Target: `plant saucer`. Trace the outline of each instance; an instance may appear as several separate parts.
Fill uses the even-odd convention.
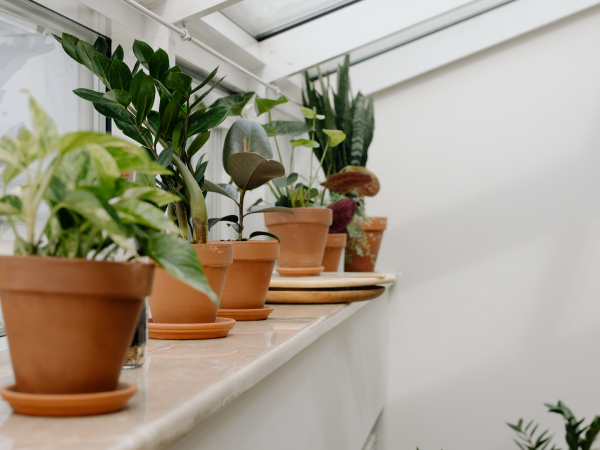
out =
[[[250,309],[219,309],[217,315],[221,318],[229,318],[234,319],[237,321],[248,321],[263,320],[267,319],[269,315],[273,312],[274,308],[265,306],[264,308]]]
[[[163,323],[154,323],[150,318],[148,324],[149,338],[153,339],[174,340],[190,340],[209,339],[226,337],[231,329],[235,326],[236,321],[232,319],[217,317],[216,321],[212,323],[173,324]]]

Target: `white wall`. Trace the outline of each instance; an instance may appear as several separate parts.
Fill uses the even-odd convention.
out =
[[[564,400],[579,417],[600,414],[599,363],[600,309],[600,7],[581,14],[376,94],[376,132],[368,167],[380,177],[383,191],[368,204],[368,214],[390,217],[377,269],[403,272],[390,304],[389,399],[385,414],[383,449],[393,450],[482,450],[517,449],[504,422],[534,417],[557,433],[559,446],[565,448],[561,419],[547,413],[542,403]]]

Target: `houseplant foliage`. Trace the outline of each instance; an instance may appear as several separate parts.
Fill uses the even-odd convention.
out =
[[[592,446],[596,439],[600,430],[600,416],[596,416],[587,426],[583,426],[584,419],[578,420],[569,408],[559,400],[556,405],[546,404],[549,412],[561,415],[565,422],[565,440],[569,450],[592,450]],[[515,424],[507,423],[508,426],[516,432],[517,436],[515,442],[521,450],[561,450],[552,443],[552,438],[548,430],[541,432],[537,432],[540,425],[531,420],[526,426],[522,418]]]
[[[197,289],[210,291],[202,272],[200,262],[190,246],[175,236],[178,229],[159,207],[178,199],[154,187],[140,186],[121,177],[121,173],[168,174],[168,170],[151,160],[143,150],[127,142],[109,135],[90,132],[77,132],[60,136],[54,122],[34,99],[30,98],[32,130],[21,128],[16,137],[5,135],[0,141],[0,159],[5,165],[2,175],[3,188],[0,211],[15,232],[15,256],[0,257],[0,290],[18,392],[75,393],[115,390],[122,364],[145,298],[151,290],[153,265],[114,261],[117,255],[148,256],[174,276]]]
[[[251,310],[245,320],[254,320],[267,318],[262,314],[273,269],[279,254],[280,245],[278,237],[268,232],[258,231],[252,232],[246,240],[243,236],[245,216],[257,213],[276,213],[284,215],[294,215],[293,210],[285,207],[269,207],[259,206],[260,200],[253,205],[245,212],[244,201],[247,192],[257,188],[276,178],[285,177],[284,166],[279,162],[272,160],[273,154],[266,131],[257,122],[242,118],[233,123],[226,136],[223,152],[223,168],[230,175],[234,185],[218,185],[205,181],[205,187],[208,191],[220,194],[229,198],[236,203],[238,214],[208,220],[210,228],[222,220],[226,222],[238,232],[237,240],[233,243],[234,247],[233,263],[228,270],[222,297],[221,306],[224,311],[235,309]],[[256,236],[269,236],[272,240],[250,241]],[[221,317],[227,317],[222,310]]]
[[[253,93],[249,93],[239,98],[230,97],[214,103],[208,107],[202,101],[224,78],[219,79],[201,93],[202,89],[215,78],[218,67],[198,87],[192,88],[192,78],[182,72],[177,65],[170,67],[167,53],[160,48],[155,51],[146,43],[136,40],[133,45],[133,51],[137,61],[131,70],[123,61],[123,49],[119,45],[109,59],[106,42],[101,37],[92,45],[71,35],[63,34],[61,38],[57,37],[66,53],[79,63],[84,65],[100,79],[109,91],[105,94],[85,89],[76,89],[73,93],[86,100],[91,101],[98,112],[113,120],[118,128],[126,135],[137,142],[162,166],[170,169],[171,175],[161,174],[160,179],[144,176],[139,179],[148,186],[154,186],[155,181],[160,188],[183,199],[172,205],[181,236],[193,243],[207,243],[208,219],[202,188],[207,163],[200,158],[194,166],[191,160],[209,139],[211,129],[219,125],[231,114],[239,114]],[[155,96],[159,96],[158,109],[154,109]]]

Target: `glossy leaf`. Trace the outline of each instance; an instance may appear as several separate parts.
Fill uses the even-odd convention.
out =
[[[122,104],[117,103],[115,106],[116,101],[111,103],[93,103],[94,109],[104,116],[112,119],[124,122],[130,122],[130,118]]]
[[[117,60],[123,61],[124,57],[124,52],[123,48],[120,43],[113,53],[111,57],[112,61]]]
[[[170,131],[173,129],[179,117],[179,113],[180,107],[177,101],[171,100],[166,107],[162,116],[159,128],[159,136],[168,136]]]
[[[173,157],[174,152],[173,147],[169,147],[165,149],[157,156],[156,161],[159,164],[163,167],[167,167],[171,164]]]
[[[238,193],[235,187],[231,185],[218,183],[220,184],[213,183],[205,179],[203,187],[203,190],[210,192],[216,193],[230,198],[237,202]]]
[[[312,130],[312,127],[308,124],[304,122],[288,121],[272,121],[273,128],[268,124],[263,125],[269,136],[282,135],[299,136]]]
[[[229,114],[231,116],[240,116],[244,107],[245,107],[249,100],[254,96],[254,92],[248,92],[244,94],[234,94],[224,97],[220,98],[210,105],[210,109],[220,106],[228,106],[231,108]]]
[[[100,53],[105,56],[107,55],[108,47],[108,45],[106,41],[103,37],[99,36],[93,45],[94,49]]]
[[[141,84],[138,95],[137,102],[135,106],[137,112],[136,121],[137,125],[141,126],[144,120],[152,108],[154,103],[155,97],[155,92],[154,81],[152,77],[148,75]]]
[[[110,70],[111,62],[109,58],[102,54],[96,51],[93,55],[92,59],[92,63],[93,71],[107,87],[111,87],[110,80],[109,82],[110,74]]]
[[[72,90],[77,96],[85,100],[95,103],[99,103],[104,104],[111,105],[115,107],[123,108],[123,106],[114,100],[108,98],[103,94],[99,92],[83,88]]]
[[[130,94],[126,91],[117,89],[114,89],[104,94],[104,97],[123,106],[123,107],[127,107],[131,103],[132,99]]]
[[[206,169],[208,164],[208,160],[199,164],[198,165],[194,173],[194,179],[200,184],[201,181],[205,174]]]
[[[240,189],[247,190],[252,190],[263,185],[271,180],[285,175],[285,170],[283,165],[276,161],[268,160],[259,154],[246,152],[244,153],[235,153],[229,157],[229,164],[230,174],[234,182]]]
[[[120,147],[107,146],[107,150],[113,157],[116,161],[119,167],[120,173],[129,173],[136,172],[159,175],[161,174],[168,175],[173,173],[158,163],[152,160],[144,149],[137,147],[131,147],[127,149]]]
[[[187,154],[190,159],[203,147],[210,137],[211,131],[207,131],[198,135],[192,142],[187,150]]]
[[[262,231],[256,231],[252,233],[251,233],[248,239],[250,240],[251,239],[255,237],[262,236],[266,236],[275,239],[280,242],[280,239],[275,235],[271,233]]]
[[[294,211],[290,208],[276,206],[274,207],[270,207],[266,206],[264,207],[251,210],[253,211],[248,210],[248,211],[245,215],[245,216],[250,214],[261,213],[273,212],[280,213],[288,214],[293,216],[294,215]]]
[[[126,91],[130,91],[131,84],[133,77],[131,72],[128,66],[123,62],[119,59],[112,59],[110,67],[109,77],[110,81],[110,85],[112,89],[117,89]]]
[[[192,94],[198,91],[213,79],[217,72],[218,72],[219,66],[217,66],[200,84],[193,89],[192,88],[191,94]]]
[[[221,124],[227,117],[229,113],[229,106],[221,106],[207,111],[197,119],[190,123],[188,129],[188,136],[192,136],[199,133],[203,133]]]
[[[181,143],[183,129],[184,125],[184,121],[180,121],[175,127],[172,134],[172,146],[177,154],[178,152],[179,154],[179,148],[182,142]]]
[[[213,84],[210,88],[197,98],[194,101],[190,107],[192,110],[199,104],[201,104],[202,100],[208,96],[211,91],[218,87],[218,85],[222,82],[225,77],[225,76]]]
[[[159,48],[151,57],[149,63],[149,72],[152,77],[158,80],[162,80],[165,74],[169,67],[169,58],[167,53],[163,49]]]
[[[163,206],[167,204],[180,201],[179,197],[154,187],[154,183],[152,183],[148,186],[131,187],[125,190],[121,196],[124,199],[136,199],[149,201],[159,206]]]
[[[62,37],[60,41],[63,49],[70,57],[79,63],[83,64],[77,53],[76,46],[79,41],[77,37],[66,33],[62,33]]]
[[[171,72],[166,76],[165,83],[167,88],[174,90],[178,92],[183,96],[187,98],[191,89],[192,77],[186,74],[179,72]]]
[[[222,221],[236,223],[236,225],[238,221],[238,217],[235,215],[229,215],[218,218],[210,218],[208,221],[208,228],[209,230],[217,223]]]
[[[288,101],[284,96],[278,97],[280,98],[276,100],[263,98],[256,96],[255,103],[255,109],[258,117],[262,114],[271,110],[276,106],[280,104],[287,103]]]
[[[148,70],[150,66],[149,64],[152,57],[154,53],[153,49],[146,43],[135,39],[133,46],[133,50],[134,54],[139,62]]]
[[[144,201],[131,198],[122,198],[112,206],[118,211],[122,223],[140,224],[160,231],[165,230],[178,235],[179,229],[172,219],[164,215],[162,211],[149,203]]]
[[[133,105],[136,105],[137,103],[139,91],[142,84],[145,80],[147,76],[142,69],[136,73],[131,82],[130,87],[130,92],[132,99]]]
[[[323,129],[323,133],[325,133],[329,138],[329,147],[333,148],[334,147],[335,147],[345,140],[346,136],[347,135],[343,132],[339,130],[335,130]]]
[[[292,185],[296,182],[298,178],[298,174],[296,173],[292,173],[287,177],[285,177],[277,178],[273,180],[273,184],[277,187],[282,188]]]
[[[261,155],[267,159],[271,159],[273,154],[267,134],[259,123],[247,119],[238,119],[231,126],[226,136],[223,151],[223,166],[226,172],[230,175],[229,162],[229,158],[233,155],[238,153],[249,152]]]

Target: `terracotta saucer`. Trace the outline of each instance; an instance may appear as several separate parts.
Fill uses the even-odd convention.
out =
[[[272,307],[266,307],[258,309],[218,309],[218,317],[222,317],[227,318],[234,319],[237,321],[249,321],[262,320],[267,319],[269,315],[273,312],[274,308]]]
[[[309,289],[300,289],[270,288],[267,295],[267,302],[272,303],[297,304],[318,304],[341,303],[347,303],[370,300],[374,299],[382,295],[385,291],[385,287],[379,286],[363,286],[365,287],[343,288]]]
[[[321,274],[324,270],[324,265],[319,267],[297,268],[292,268],[276,267],[275,269],[279,274],[280,276],[285,277],[302,277],[317,276]]]
[[[16,391],[16,384],[0,388],[0,394],[10,405],[16,413],[39,416],[79,416],[103,414],[118,411],[124,408],[127,402],[137,391],[137,386],[129,383],[120,382],[115,391],[79,394],[39,394],[23,393]]]
[[[212,323],[178,324],[154,323],[149,319],[148,329],[149,333],[149,338],[155,339],[174,340],[189,340],[208,339],[225,337],[234,326],[236,321],[232,319],[217,317],[216,322]]]

